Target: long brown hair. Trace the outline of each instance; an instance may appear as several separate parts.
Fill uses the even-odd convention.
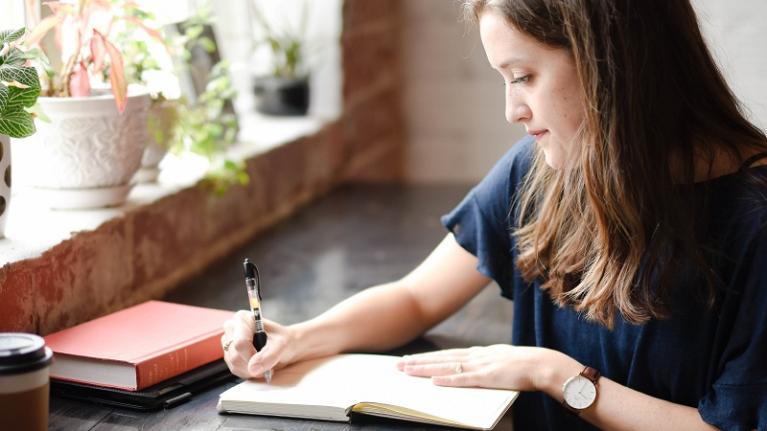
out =
[[[696,161],[708,162],[708,174],[712,172],[715,158],[727,157],[734,161],[743,160],[747,152],[767,147],[766,135],[744,118],[737,100],[723,78],[703,40],[693,8],[686,0],[465,0],[466,13],[476,18],[488,8],[502,14],[510,24],[548,46],[565,48],[571,53],[584,94],[585,117],[579,134],[580,152],[570,168],[555,171],[547,166],[538,150],[519,197],[519,225],[514,232],[519,250],[517,266],[528,282],[538,277],[556,304],[569,304],[588,318],[612,327],[617,312],[632,324],[669,316],[669,303],[680,264],[693,265],[702,277],[701,297],[712,306],[718,281],[697,229],[703,216],[691,192],[695,181]]]

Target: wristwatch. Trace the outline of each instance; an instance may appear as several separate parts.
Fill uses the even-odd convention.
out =
[[[589,407],[596,401],[597,395],[597,382],[600,376],[599,370],[586,366],[580,373],[567,379],[563,385],[563,405],[571,411],[577,414]]]

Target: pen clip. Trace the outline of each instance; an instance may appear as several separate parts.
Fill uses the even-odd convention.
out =
[[[260,280],[260,275],[257,266],[251,262],[247,257],[244,262],[245,278],[248,279],[253,279],[257,298],[260,304],[261,300],[261,296],[260,287],[261,287]]]

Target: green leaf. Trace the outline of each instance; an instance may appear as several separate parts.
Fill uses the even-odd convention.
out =
[[[10,65],[8,64],[2,64],[0,67],[0,82],[10,83],[11,82],[17,82],[28,87],[37,89],[39,94],[40,84],[39,78],[36,70],[34,67]]]
[[[20,110],[25,107],[29,108],[35,104],[40,93],[40,87],[29,87],[7,86],[8,89],[6,105],[6,110],[11,109],[15,109]]]
[[[194,25],[196,26],[190,26],[186,28],[185,36],[189,39],[195,39],[199,37],[203,32],[204,30],[203,26],[199,25]]]
[[[8,30],[0,31],[0,46],[4,45],[4,44],[13,42],[21,38],[26,32],[26,28],[22,28],[17,30]]]
[[[201,38],[200,38],[198,42],[201,47],[207,52],[212,53],[216,50],[216,46],[214,42],[209,38],[205,37]]]
[[[8,87],[0,83],[0,112],[5,112],[8,106],[9,96],[9,91]]]
[[[0,58],[0,67],[5,66],[16,66],[20,67],[24,66],[27,60],[24,54],[21,50],[15,49],[10,50],[4,57]]]
[[[32,135],[36,131],[33,118],[31,114],[23,110],[15,110],[8,112],[0,111],[0,133],[15,138],[23,138]]]
[[[52,121],[48,115],[43,111],[39,104],[35,104],[26,111],[31,113],[36,120],[41,121],[47,123],[51,123]]]

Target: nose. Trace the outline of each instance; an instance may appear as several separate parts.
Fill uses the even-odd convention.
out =
[[[532,115],[532,111],[525,101],[521,98],[519,94],[515,94],[512,88],[507,87],[505,101],[505,115],[507,122],[511,124],[526,121],[530,119]]]

